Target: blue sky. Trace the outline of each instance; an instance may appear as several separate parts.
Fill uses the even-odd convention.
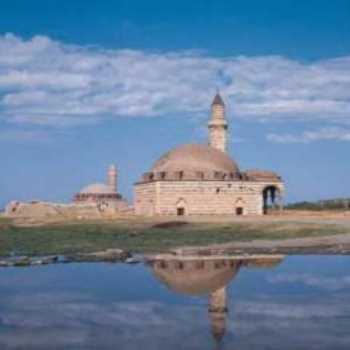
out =
[[[349,1],[199,1],[73,1],[1,1],[0,25],[0,207],[12,199],[28,200],[35,199],[68,201],[75,192],[88,183],[104,180],[106,168],[112,162],[117,164],[120,180],[119,189],[127,198],[132,199],[132,185],[164,151],[181,143],[206,142],[206,123],[212,96],[219,87],[227,104],[231,131],[230,151],[242,169],[259,168],[277,170],[287,182],[287,201],[349,196],[350,102],[350,7]]]

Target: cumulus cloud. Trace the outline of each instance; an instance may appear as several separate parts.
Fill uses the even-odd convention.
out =
[[[8,34],[0,37],[0,118],[10,122],[52,125],[73,125],[116,117],[147,117],[167,115],[183,115],[206,116],[212,95],[218,86],[230,107],[230,113],[237,118],[307,120],[323,119],[328,121],[349,122],[350,102],[350,57],[321,61],[308,64],[277,56],[255,57],[212,57],[202,53],[186,52],[167,52],[159,53],[130,50],[108,50],[100,48],[68,45],[43,36],[36,36],[28,40]]]
[[[244,312],[246,315],[259,317],[264,316],[278,319],[280,318],[308,320],[318,317],[318,318],[333,317],[346,317],[349,311],[349,307],[336,303],[323,304],[316,303],[307,305],[303,304],[291,304],[270,302],[265,300],[264,302],[257,301],[240,303],[237,308],[237,312]]]
[[[7,130],[0,130],[0,142],[1,140],[8,141],[8,140],[15,141],[33,141],[46,142],[50,140],[49,134],[47,132],[39,130],[22,130],[11,129]]]
[[[114,301],[97,294],[88,294],[77,291],[73,293],[58,291],[34,293],[25,288],[16,294],[5,294],[0,308],[2,332],[0,338],[0,347],[6,349],[46,349],[50,348],[61,349],[73,348],[94,349],[98,348],[109,349],[125,349],[130,350],[139,349],[146,344],[149,349],[212,349],[214,344],[210,328],[210,322],[206,302],[198,303],[174,303],[157,298],[144,300]],[[303,294],[297,296],[287,293],[261,296],[261,294],[248,297],[233,289],[230,298],[229,312],[227,318],[224,342],[226,348],[261,348],[264,344],[272,349],[280,349],[282,344],[284,349],[295,349],[297,340],[303,344],[302,348],[312,348],[316,342],[318,349],[345,348],[349,344],[348,329],[348,317],[350,309],[346,293],[342,299],[328,294],[321,296]],[[17,280],[10,278],[10,285],[17,284]]]
[[[178,340],[185,338],[189,349],[203,349],[207,339],[199,336],[197,326],[193,335],[193,328],[188,326],[192,324],[200,325],[199,331],[209,322],[203,316],[206,312],[206,307],[202,311],[200,305],[171,305],[161,302],[153,301],[125,302],[106,302],[92,298],[88,299],[82,294],[40,293],[36,295],[30,294],[23,294],[19,297],[9,296],[5,307],[2,308],[2,326],[5,330],[0,337],[0,348],[15,349],[21,348],[37,350],[51,348],[59,349],[74,348],[94,349],[98,348],[109,349],[119,348],[132,350],[139,349],[146,344],[149,349],[179,349]],[[208,337],[212,337],[209,332]]]
[[[347,349],[350,340],[347,329],[349,310],[346,300],[346,295],[342,298],[331,296],[327,293],[322,296],[311,294],[286,293],[282,292],[283,296],[279,294],[269,295],[264,298],[256,297],[238,303],[235,310],[238,322],[234,323],[230,322],[229,327],[235,327],[231,330],[236,335],[235,348],[259,349],[265,345],[270,349],[336,349]]]
[[[316,141],[350,141],[350,129],[343,128],[337,127],[325,127],[327,128],[322,128],[318,130],[309,131],[305,131],[298,135],[290,134],[278,134],[272,133],[267,135],[267,140],[278,143],[308,143]]]
[[[272,276],[269,280],[269,282],[274,283],[297,283],[304,284],[305,286],[334,291],[345,289],[350,289],[350,275],[337,277],[332,277],[320,276],[309,274],[277,274],[279,275]]]

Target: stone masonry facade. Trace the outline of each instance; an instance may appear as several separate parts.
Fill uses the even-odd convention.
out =
[[[262,215],[264,206],[263,199],[263,190],[272,186],[276,186],[281,194],[283,193],[283,185],[279,182],[258,182],[232,181],[155,181],[148,183],[141,183],[136,186],[135,191],[135,213],[141,215],[179,215],[179,211],[182,207],[184,212],[180,215]]]

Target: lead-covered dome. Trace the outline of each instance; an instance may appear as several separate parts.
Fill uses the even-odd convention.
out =
[[[170,179],[185,180],[193,179],[202,180],[225,179],[229,180],[238,177],[239,169],[235,161],[224,152],[206,145],[192,144],[187,144],[178,147],[166,153],[155,163],[150,172],[144,175],[144,180],[162,180]]]
[[[168,171],[175,171],[186,170],[203,171],[208,170],[228,172],[239,172],[237,164],[225,153],[209,146],[196,144],[187,144],[178,147],[168,152],[159,159],[155,164],[152,169],[153,172]]]

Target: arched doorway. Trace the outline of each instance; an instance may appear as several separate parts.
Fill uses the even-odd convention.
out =
[[[263,199],[263,214],[266,215],[272,212],[282,209],[282,195],[280,190],[277,186],[273,185],[269,185],[264,188],[262,193]]]
[[[186,201],[182,198],[180,198],[177,203],[176,206],[176,215],[179,216],[183,216],[188,215],[187,206],[187,205]]]

